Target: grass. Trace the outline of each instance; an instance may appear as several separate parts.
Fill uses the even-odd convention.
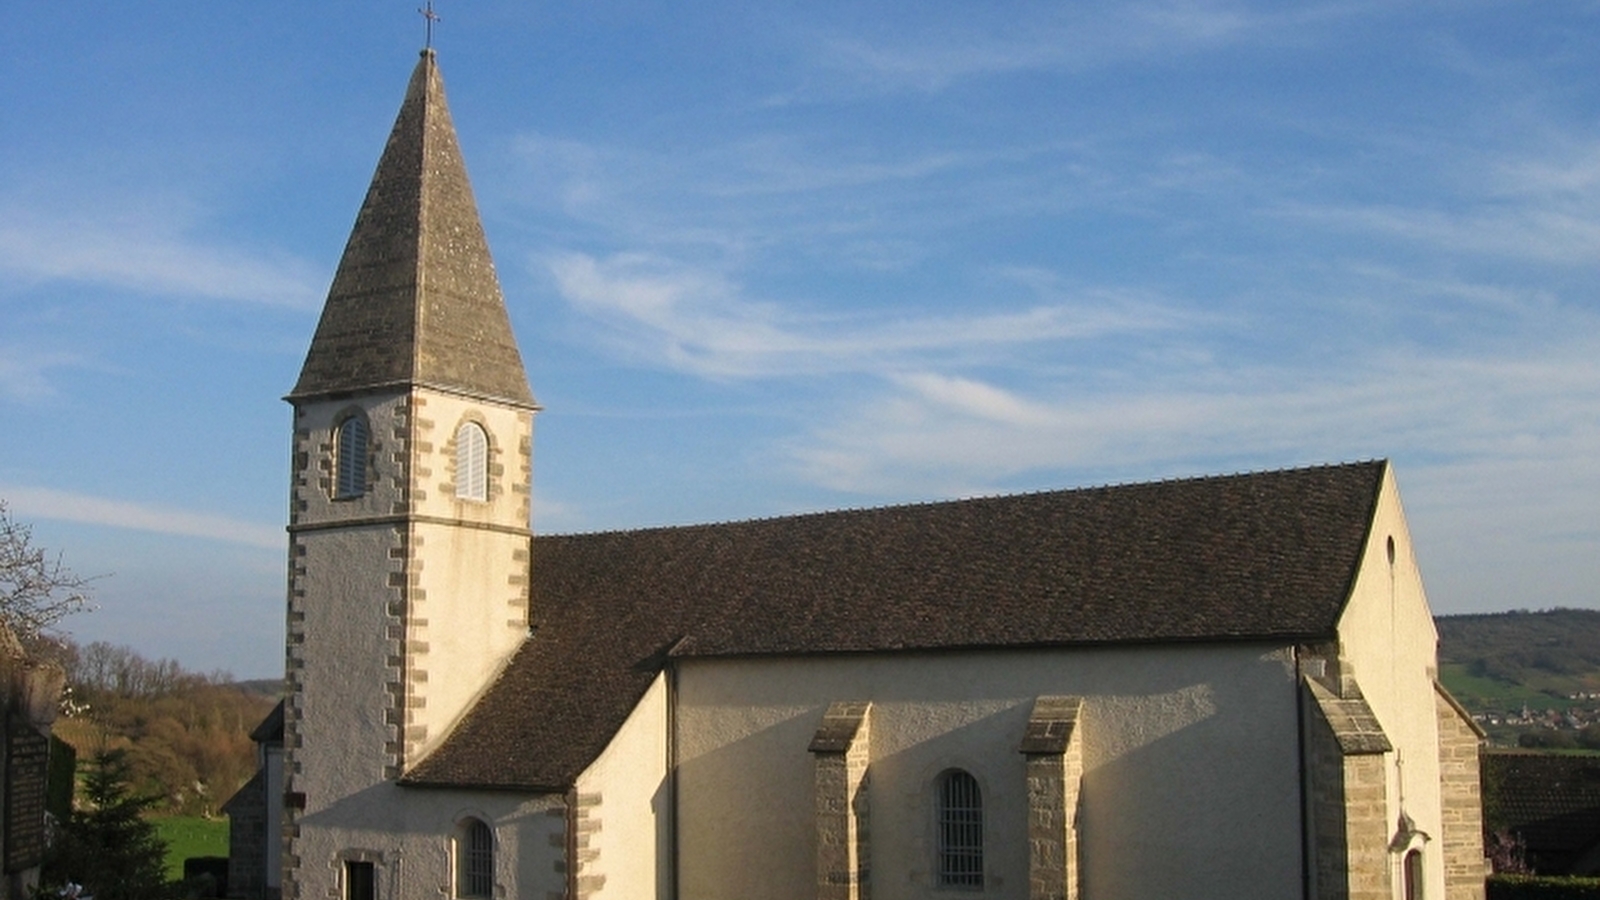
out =
[[[1547,709],[1565,710],[1572,705],[1592,705],[1593,701],[1574,701],[1562,696],[1553,696],[1536,687],[1523,684],[1512,684],[1496,679],[1473,676],[1464,665],[1453,663],[1440,663],[1440,679],[1453,696],[1472,710],[1501,712],[1518,710],[1525,704],[1535,711],[1541,712]],[[1580,679],[1552,677],[1541,687],[1548,687],[1561,693],[1588,689]]]
[[[183,875],[183,863],[186,858],[205,856],[228,856],[228,820],[224,818],[207,819],[198,817],[156,817],[151,820],[157,827],[159,835],[168,847],[166,859],[167,877],[171,880],[180,880]]]

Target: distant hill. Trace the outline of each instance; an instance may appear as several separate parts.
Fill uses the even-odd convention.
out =
[[[256,679],[252,680],[238,681],[231,682],[231,686],[243,693],[265,697],[275,702],[284,695],[284,683],[282,679]]]
[[[1538,611],[1521,610],[1502,613],[1437,617],[1441,681],[1469,711],[1495,721],[1486,722],[1492,738],[1501,743],[1515,743],[1516,735],[1533,727],[1522,713],[1544,720],[1539,727],[1580,727],[1595,720],[1600,703],[1600,610],[1555,609]]]
[[[1600,610],[1556,609],[1535,612],[1523,610],[1491,614],[1443,616],[1437,618],[1441,660],[1468,666],[1473,674],[1515,682],[1593,677],[1600,674]]]

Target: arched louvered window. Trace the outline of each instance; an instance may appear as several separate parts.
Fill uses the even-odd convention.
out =
[[[456,464],[455,481],[456,497],[464,500],[483,501],[487,499],[487,467],[488,445],[486,433],[480,425],[468,421],[460,426],[456,434]]]
[[[365,493],[367,484],[367,463],[369,439],[367,425],[364,419],[358,416],[351,416],[340,423],[337,430],[335,446],[335,498],[340,499],[359,497]]]
[[[938,882],[941,886],[981,888],[983,884],[983,813],[981,793],[978,782],[970,773],[960,770],[951,770],[941,775],[938,786]]]
[[[493,834],[488,824],[478,818],[469,818],[463,823],[458,835],[457,882],[456,896],[460,898],[486,898],[492,896],[494,881],[494,865]]]

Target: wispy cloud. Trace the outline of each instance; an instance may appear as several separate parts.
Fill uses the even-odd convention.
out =
[[[545,262],[563,297],[578,310],[609,327],[608,340],[625,354],[707,377],[758,377],[864,371],[887,375],[910,366],[927,353],[976,360],[997,360],[1015,346],[1171,329],[1190,319],[1150,302],[1099,291],[1069,302],[1057,296],[1013,311],[886,320],[839,314],[803,316],[774,303],[746,299],[737,285],[720,274],[675,263],[655,255],[622,254],[604,259],[569,253]],[[997,280],[995,290],[1012,296],[1034,292]],[[1039,281],[1037,270],[1017,270],[1011,281]]]
[[[722,143],[704,141],[658,153],[527,133],[515,144],[525,172],[520,199],[542,213],[556,208],[565,216],[564,237],[571,240],[574,222],[597,228],[599,238],[647,248],[693,248],[700,253],[738,259],[772,249],[785,256],[826,246],[847,253],[859,245],[898,244],[892,255],[906,256],[906,233],[924,232],[958,214],[964,219],[974,212],[970,202],[944,202],[942,196],[986,191],[967,179],[980,178],[1001,159],[1048,156],[1060,148],[1035,147],[977,150],[959,147],[893,150],[872,146],[832,146],[826,137],[767,132]],[[1007,198],[989,190],[987,216]],[[892,209],[914,206],[918,213],[887,216]]]
[[[1578,214],[1547,206],[1519,205],[1511,208],[1481,209],[1465,213],[1387,206],[1335,208],[1288,207],[1283,215],[1317,221],[1326,225],[1379,237],[1397,238],[1456,255],[1489,255],[1510,260],[1571,265],[1591,265],[1600,261],[1600,218],[1593,214]]]
[[[804,477],[831,488],[874,495],[897,495],[934,483],[953,493],[993,490],[1024,474],[1087,470],[1132,475],[1197,467],[1203,471],[1230,460],[1256,459],[1273,466],[1287,461],[1408,454],[1442,464],[1510,465],[1557,456],[1578,464],[1600,452],[1600,403],[1592,388],[1600,379],[1600,337],[1581,336],[1536,355],[1480,359],[1437,355],[1424,357],[1383,350],[1350,362],[1342,374],[1259,367],[1210,374],[1203,387],[1151,384],[1115,395],[1036,383],[1027,395],[970,379],[926,374],[894,380],[889,390],[858,406],[852,415],[790,443],[788,454]]]
[[[280,551],[286,544],[282,529],[210,514],[138,504],[45,488],[0,485],[0,494],[18,517],[64,521],[218,541]]]
[[[54,396],[55,390],[48,377],[49,370],[81,364],[82,360],[75,354],[34,350],[11,345],[0,345],[0,397],[8,397],[15,400],[29,401]]]
[[[44,214],[30,208],[0,205],[0,273],[14,282],[39,283],[58,281],[88,284],[161,295],[309,308],[317,303],[320,275],[306,262],[280,255],[245,250],[200,238],[158,217],[135,214],[75,215]]]
[[[995,16],[990,8],[971,7],[969,17],[947,15],[936,18],[939,28],[900,28],[877,35],[825,33],[818,41],[816,65],[852,76],[857,84],[883,90],[938,91],[967,78],[1046,70],[1080,72],[1111,65],[1169,59],[1174,55],[1217,50],[1251,42],[1281,44],[1316,39],[1315,29],[1373,8],[1367,3],[1324,3],[1301,6],[1291,10],[1253,7],[1249,3],[1208,0],[1158,0],[1138,3],[1051,5],[1011,10],[1009,15]]]

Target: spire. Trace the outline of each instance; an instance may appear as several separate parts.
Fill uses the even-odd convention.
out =
[[[342,257],[298,381],[288,400],[386,387],[429,386],[534,407],[446,102],[442,80],[432,49],[426,49],[413,72],[407,92]]]

